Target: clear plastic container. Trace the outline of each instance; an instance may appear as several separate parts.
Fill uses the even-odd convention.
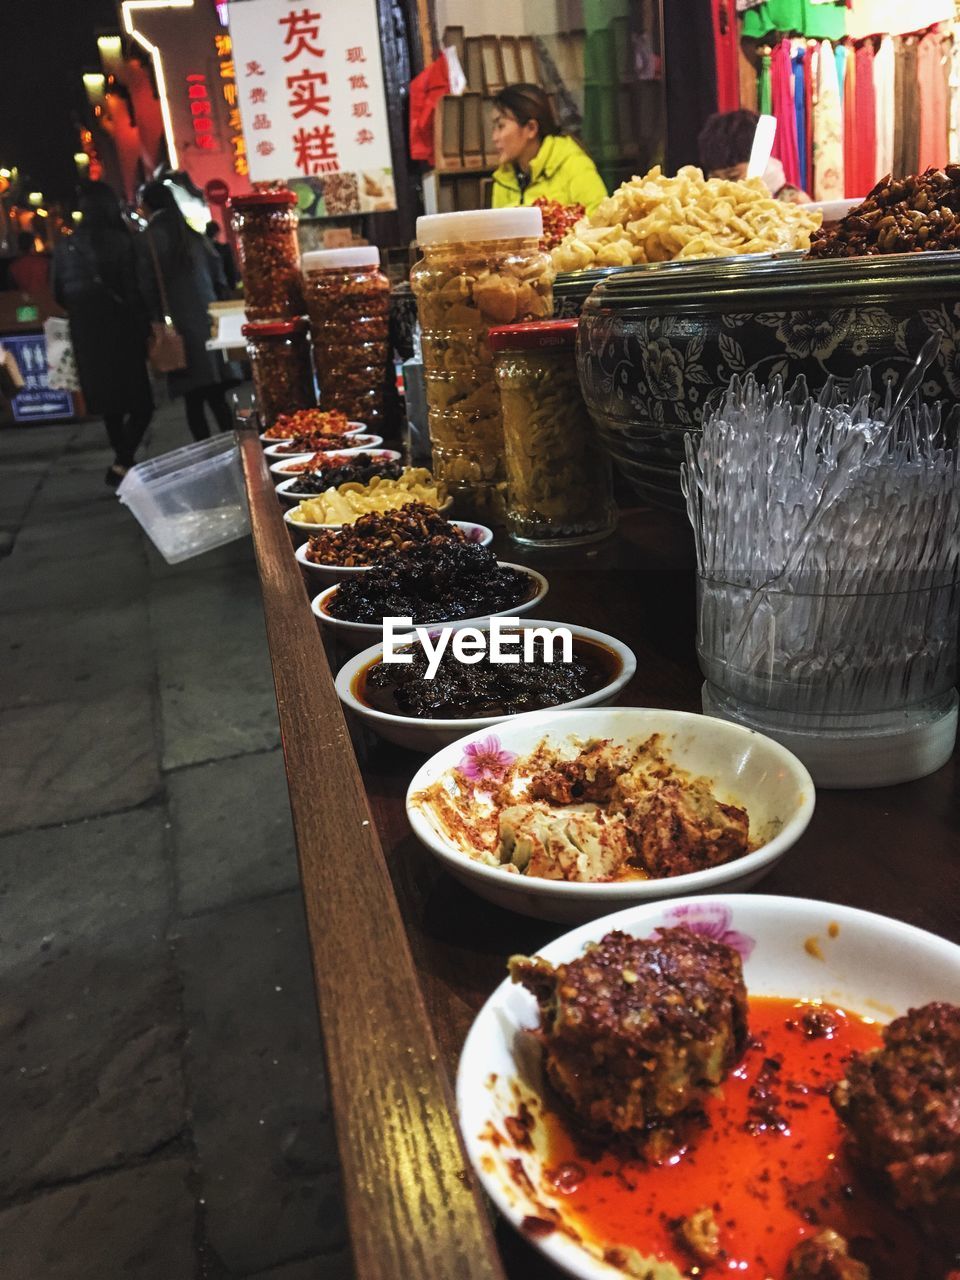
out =
[[[489,335],[502,407],[507,487],[507,528],[515,541],[537,545],[565,545],[593,541],[609,535],[616,527],[618,515],[613,496],[611,461],[598,439],[580,391],[575,354],[578,321],[563,319],[491,328]]]
[[[917,778],[941,766],[953,751],[957,725],[957,642],[960,613],[960,582],[949,580],[888,592],[857,592],[857,575],[851,572],[848,592],[827,594],[750,587],[702,577],[698,581],[698,658],[705,680],[702,697],[704,712],[747,725],[776,739],[800,757],[819,787],[885,786]]]
[[[502,414],[488,338],[489,327],[551,317],[554,273],[549,256],[539,249],[543,218],[538,208],[523,207],[425,216],[418,219],[417,238],[424,255],[411,272],[411,285],[417,298],[435,474],[479,517],[503,522],[506,477]]]
[[[315,406],[316,400],[307,325],[303,317],[287,321],[260,322],[243,325],[242,332],[247,341],[247,353],[250,360],[260,417],[264,430],[273,427],[279,415]]]
[[[127,505],[167,563],[175,564],[242,537],[250,531],[249,516],[238,444],[233,432],[191,444],[135,466],[128,471],[117,492],[121,502]]]
[[[300,271],[300,258],[297,234],[298,219],[296,194],[286,188],[233,197],[229,204],[232,228],[236,236],[244,291],[244,304],[248,321],[259,321],[290,319],[302,314],[303,308]]]

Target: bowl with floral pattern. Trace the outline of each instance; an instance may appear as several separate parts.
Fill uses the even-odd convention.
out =
[[[720,1259],[711,1267],[693,1267],[644,1233],[642,1216],[631,1218],[623,1235],[611,1237],[588,1212],[591,1201],[575,1192],[586,1169],[560,1166],[552,1146],[558,1113],[545,1077],[542,1052],[534,1034],[542,1021],[535,996],[505,977],[476,1017],[464,1045],[457,1073],[456,1100],[467,1155],[488,1195],[512,1227],[563,1272],[581,1280],[678,1279],[685,1275],[784,1275],[781,1267],[757,1266],[741,1250],[735,1213],[716,1178],[712,1200],[724,1204],[719,1226]],[[815,900],[757,894],[713,894],[634,906],[567,932],[536,953],[552,966],[573,961],[614,930],[642,940],[679,925],[739,952],[749,1001],[777,1000],[829,1010],[836,1008],[876,1026],[935,1001],[955,1002],[960,985],[960,946],[913,926],[859,909]],[[729,1180],[752,1189],[751,1216],[773,1232],[771,1198],[758,1172],[720,1144],[713,1166],[738,1158]],[[816,1200],[817,1214],[798,1195],[793,1178],[782,1178],[797,1198],[795,1240],[833,1225],[828,1200]],[[680,1153],[650,1168],[648,1178],[674,1177],[684,1200],[688,1154]],[[779,1160],[794,1178],[797,1170],[777,1148],[781,1133],[765,1135],[758,1145],[758,1163]],[[808,1087],[792,1082],[788,1112],[802,1133]],[[754,1087],[749,1051],[736,1067],[745,1087]],[[851,1258],[850,1277],[867,1271]],[[910,1276],[944,1274],[911,1268]],[[631,1165],[625,1161],[621,1170],[629,1180]],[[718,1101],[736,1086],[731,1080]],[[842,1194],[855,1195],[847,1184]]]
[[[733,379],[751,373],[763,384],[780,377],[787,386],[800,374],[815,392],[831,377],[842,385],[866,364],[873,368],[875,387],[891,384],[895,392],[931,333],[941,336],[940,352],[924,379],[921,395],[926,402],[960,397],[960,253],[946,251],[836,259],[809,259],[792,255],[753,255],[622,269],[599,281],[583,304],[577,342],[578,369],[584,398],[601,437],[619,469],[643,497],[680,510],[683,506],[679,480],[685,433],[698,430],[704,415]]]
[[[804,833],[814,810],[814,785],[807,770],[791,752],[765,736],[731,723],[698,714],[651,707],[600,707],[532,712],[467,735],[433,755],[413,778],[406,796],[407,815],[416,836],[450,873],[483,898],[528,916],[563,922],[585,921],[627,905],[685,894],[749,888],[771,870]],[[568,861],[563,878],[548,878],[521,871],[509,860],[502,815],[498,834],[488,815],[515,803],[503,793],[507,786],[527,797],[528,762],[542,757],[544,749],[572,759],[585,744],[606,743],[632,751],[655,736],[669,767],[681,778],[707,784],[716,802],[746,811],[749,824],[748,851],[726,861],[677,874],[655,875],[642,869],[641,861],[623,869],[627,878],[583,879],[577,865]]]

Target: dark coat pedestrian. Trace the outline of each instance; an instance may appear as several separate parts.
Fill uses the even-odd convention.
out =
[[[142,205],[150,220],[137,242],[139,280],[154,319],[164,318],[164,307],[161,300],[161,280],[170,319],[184,341],[186,368],[167,374],[170,394],[184,396],[188,426],[195,439],[207,438],[210,433],[203,407],[209,407],[221,431],[232,430],[232,416],[224,398],[225,384],[231,380],[231,371],[217,353],[205,349],[210,335],[209,304],[226,296],[228,292],[220,257],[207,238],[192,229],[185,220],[167,183],[151,182],[141,192]]]
[[[54,251],[53,286],[56,299],[67,312],[81,389],[89,412],[102,416],[116,459],[105,480],[115,487],[135,460],[135,454],[153,414],[153,398],[145,356],[149,322],[147,305],[139,289],[134,237],[124,220],[118,199],[104,182],[89,182],[82,187],[79,204],[81,223],[73,234],[58,241]]]

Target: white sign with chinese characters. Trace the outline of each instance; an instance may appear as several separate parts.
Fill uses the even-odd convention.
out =
[[[281,180],[300,188],[301,210],[307,218],[395,209],[396,203],[375,0],[233,0],[228,9],[234,66],[251,182]]]

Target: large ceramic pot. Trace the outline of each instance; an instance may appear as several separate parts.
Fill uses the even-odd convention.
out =
[[[922,395],[927,401],[960,399],[960,253],[933,252],[833,260],[766,258],[713,260],[624,269],[596,284],[583,306],[578,337],[578,364],[583,395],[602,438],[618,466],[642,496],[661,505],[680,507],[679,473],[685,432],[698,429],[706,408],[719,397],[733,376],[753,373],[764,383],[779,375],[787,384],[802,373],[814,392],[831,376],[844,381],[866,364],[873,368],[875,389],[888,381],[896,388],[931,333],[941,334],[941,349],[923,384]]]
[[[596,284],[609,278],[612,274],[632,269],[623,267],[608,267],[585,270],[578,272],[559,272],[554,280],[553,295],[554,306],[553,319],[579,318],[584,303]]]

